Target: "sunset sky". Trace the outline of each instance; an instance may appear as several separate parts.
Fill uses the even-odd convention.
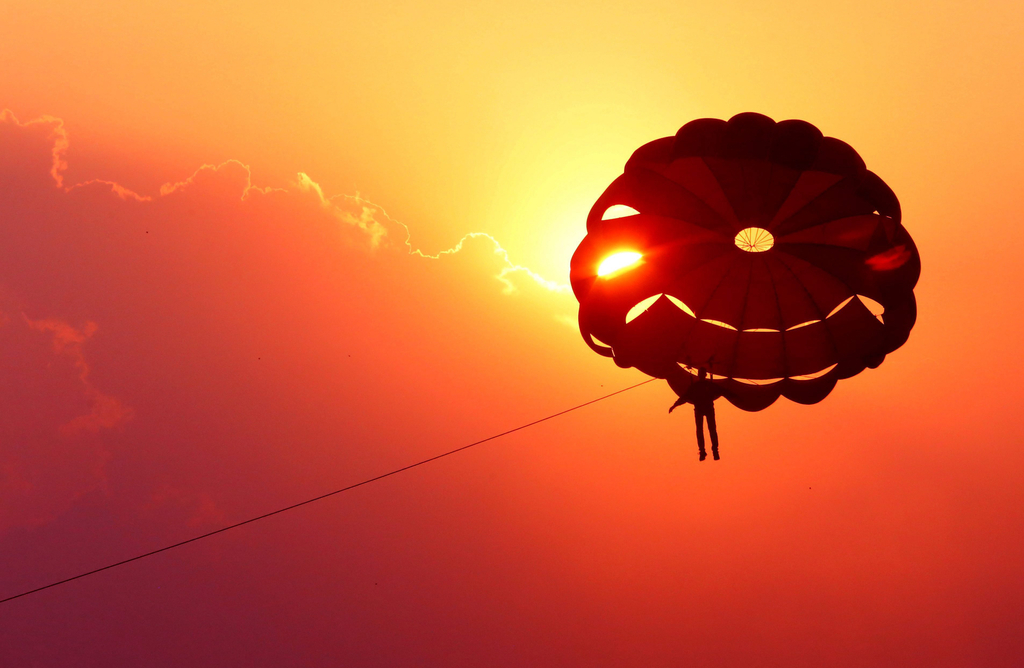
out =
[[[719,402],[722,461],[698,463],[690,412],[666,414],[676,395],[660,381],[438,462],[274,518],[0,606],[0,666],[1015,666],[1024,654],[1024,346],[1024,158],[1024,4],[1017,2],[586,2],[92,2],[4,0],[0,8],[0,599],[350,484],[570,407],[646,379],[593,353],[580,338],[567,274],[590,208],[636,148],[700,117],[727,118],[744,111],[805,120],[852,145],[897,195],[922,260],[917,323],[907,343],[877,368],[841,382],[824,403],[806,407],[784,400],[750,414]]]

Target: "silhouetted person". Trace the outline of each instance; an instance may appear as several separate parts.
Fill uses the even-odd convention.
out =
[[[694,407],[697,440],[699,451],[699,460],[704,462],[706,455],[703,423],[706,417],[708,430],[712,446],[712,455],[715,460],[719,460],[717,428],[714,409],[714,401],[723,395],[723,392],[708,379],[706,369],[700,367],[698,379],[692,383],[684,395],[679,398],[669,410],[670,413],[678,406],[684,403],[692,403]]]

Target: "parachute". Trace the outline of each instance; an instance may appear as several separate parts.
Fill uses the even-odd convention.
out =
[[[636,149],[621,174],[596,201],[587,219],[587,234],[572,257],[569,278],[579,305],[579,329],[590,348],[624,366],[664,380],[682,397],[704,367],[730,402],[747,411],[764,410],[781,396],[803,404],[819,403],[843,379],[877,366],[906,341],[917,317],[913,290],[921,271],[917,246],[901,223],[900,203],[890,188],[868,169],[854,149],[801,120],[775,121],[761,114],[743,113],[728,120],[701,119],[685,124],[675,136],[658,139]]]

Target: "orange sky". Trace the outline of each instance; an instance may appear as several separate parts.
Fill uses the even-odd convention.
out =
[[[0,607],[0,647],[16,666],[113,665],[576,665],[1011,666],[1021,654],[1022,536],[1020,341],[1024,192],[1021,188],[1024,10],[1019,3],[627,3],[360,3],[43,3],[10,0],[0,10],[0,144],[0,555],[0,598],[370,476],[579,403],[642,379],[589,351],[574,325],[576,300],[560,289],[589,208],[636,147],[695,118],[749,112],[807,120],[853,146],[898,195],[922,259],[918,322],[906,345],[811,408],[782,401],[758,414],[719,410],[723,461],[697,463],[689,415],[665,414],[675,395],[660,382],[443,462],[246,529]],[[66,166],[51,174],[54,144],[67,138]]]

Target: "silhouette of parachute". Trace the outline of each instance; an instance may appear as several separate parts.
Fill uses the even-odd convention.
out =
[[[913,241],[901,223],[900,204],[891,189],[866,166],[852,147],[797,119],[777,123],[761,114],[743,113],[727,121],[703,118],[684,125],[675,136],[652,141],[636,150],[620,175],[597,200],[588,217],[587,235],[571,258],[571,285],[580,305],[579,322],[582,335],[594,351],[666,381],[682,397],[702,366],[733,404],[750,412],[766,408],[780,396],[809,405],[825,399],[839,380],[876,366],[906,341],[917,316],[913,289],[920,274],[920,259]]]

